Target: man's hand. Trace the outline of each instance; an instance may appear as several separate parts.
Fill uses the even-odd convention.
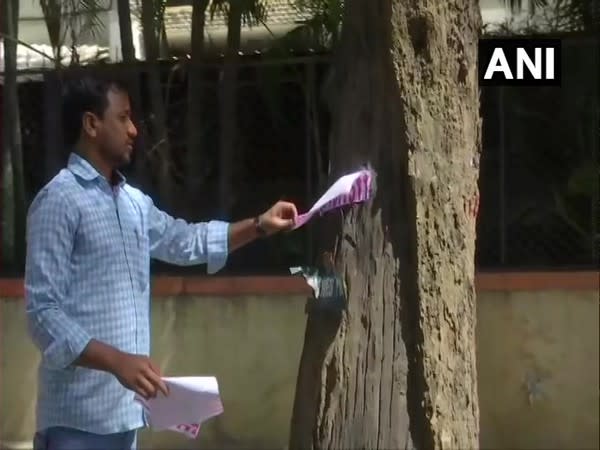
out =
[[[115,376],[124,387],[137,393],[146,399],[155,397],[159,390],[168,396],[168,388],[161,378],[160,371],[156,368],[148,357],[123,352],[98,340],[92,339],[81,354],[74,363],[79,366],[107,372]]]
[[[258,226],[263,229],[266,234],[269,235],[282,231],[291,230],[296,222],[298,214],[296,207],[293,203],[279,201],[263,214],[258,217]]]
[[[113,372],[121,384],[125,387],[137,393],[145,399],[154,398],[159,391],[168,396],[168,389],[161,377],[159,370],[156,368],[148,357],[126,353],[120,353],[114,363]]]
[[[231,224],[229,228],[229,251],[230,253],[252,241],[262,236],[269,236],[278,232],[283,231],[291,230],[296,222],[298,214],[295,205],[289,202],[279,201],[264,213],[253,219],[247,219]]]

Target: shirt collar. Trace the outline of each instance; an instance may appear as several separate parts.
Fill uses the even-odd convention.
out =
[[[89,181],[100,178],[105,178],[98,171],[98,170],[91,165],[86,159],[76,153],[70,153],[67,166],[70,171],[84,180]],[[126,182],[125,176],[119,171],[115,171],[118,181],[118,185],[121,186]]]

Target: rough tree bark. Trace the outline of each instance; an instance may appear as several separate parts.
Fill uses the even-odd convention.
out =
[[[347,0],[341,42],[335,61],[337,99],[332,115],[331,179],[370,163],[377,175],[374,199],[345,212],[333,229],[329,248],[334,250],[336,268],[345,280],[349,307],[340,315],[310,312],[297,384],[289,449],[477,449],[479,433],[475,351],[475,299],[474,276],[475,217],[468,211],[477,192],[480,140],[479,95],[476,66],[480,14],[477,0]]]

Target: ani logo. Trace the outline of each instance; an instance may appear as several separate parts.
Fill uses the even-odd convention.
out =
[[[480,39],[479,44],[479,79],[480,85],[529,86],[561,86],[561,39],[508,39]]]

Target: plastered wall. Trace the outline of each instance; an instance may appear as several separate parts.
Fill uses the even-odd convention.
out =
[[[481,431],[481,447],[489,449],[598,449],[599,361],[599,300],[597,291],[536,291],[529,292],[480,292],[478,298],[477,352],[478,358]],[[191,441],[174,433],[142,432],[140,448],[220,448],[235,449],[248,448],[283,449],[286,445],[298,363],[304,337],[305,317],[303,295],[273,295],[247,296],[160,297],[153,301],[153,355],[166,375],[216,375],[220,384],[225,411],[222,416],[207,423],[197,441]],[[0,429],[4,448],[27,448],[33,431],[37,354],[26,335],[22,300],[2,299],[0,303],[2,334]]]

